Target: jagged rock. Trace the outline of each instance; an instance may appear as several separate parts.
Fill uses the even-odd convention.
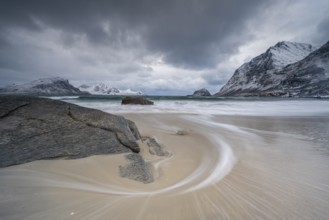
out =
[[[149,149],[149,153],[153,155],[162,156],[168,156],[171,154],[165,150],[156,140],[155,138],[149,137],[144,137],[143,136],[142,141],[146,143]]]
[[[90,93],[80,91],[78,88],[76,88],[70,84],[68,80],[57,77],[53,77],[55,78],[44,78],[29,82],[24,84],[18,85],[13,85],[7,86],[3,88],[0,88],[0,93],[5,94],[30,95],[39,96],[53,96],[76,95],[85,95]]]
[[[210,92],[206,89],[205,88],[201,88],[203,89],[197,90],[193,93],[193,96],[211,96]]]
[[[32,97],[18,96],[0,96],[0,167],[4,167],[44,159],[55,159],[59,158],[68,159],[72,159],[86,157],[91,155],[121,153],[130,152],[139,152],[139,146],[136,140],[140,138],[138,130],[132,121],[127,121],[124,117],[108,114],[97,110],[89,109],[63,102],[49,99]]]
[[[143,97],[124,97],[122,100],[121,104],[123,105],[132,104],[147,105],[151,105],[155,104],[151,101]]]
[[[140,140],[141,138],[140,132],[139,131],[136,125],[133,121],[126,119],[126,120],[128,123],[128,125],[132,133],[136,139],[136,140]]]

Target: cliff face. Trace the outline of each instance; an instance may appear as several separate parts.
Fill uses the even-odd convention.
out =
[[[278,42],[275,46],[269,48],[266,52],[254,58],[249,62],[244,64],[239,68],[235,72],[231,79],[221,89],[215,96],[237,96],[254,95],[265,94],[264,92],[280,85],[285,80],[287,76],[285,73],[284,69],[292,64],[302,60],[316,49],[312,45],[306,44],[287,42]]]

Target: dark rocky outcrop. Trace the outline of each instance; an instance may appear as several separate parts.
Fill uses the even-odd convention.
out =
[[[205,88],[201,88],[203,89],[197,90],[195,91],[192,96],[211,96],[210,92],[206,89]]]
[[[0,96],[0,167],[5,167],[43,159],[71,159],[80,158],[92,155],[121,153],[130,152],[139,152],[140,150],[137,140],[141,138],[137,128],[133,122],[125,119],[124,117],[108,114],[98,110],[90,109],[59,101],[42,98],[18,96]]]
[[[139,97],[135,96],[137,97],[124,97],[122,100],[121,104],[123,105],[132,104],[147,105],[151,105],[155,104],[151,101],[143,97]]]

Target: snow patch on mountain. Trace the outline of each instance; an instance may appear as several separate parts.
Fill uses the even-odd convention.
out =
[[[289,64],[291,64],[301,60],[307,56],[317,48],[309,44],[301,43],[290,42],[286,41],[283,41],[278,43],[274,46],[269,48],[268,52],[272,55],[273,65],[276,69],[281,69]]]

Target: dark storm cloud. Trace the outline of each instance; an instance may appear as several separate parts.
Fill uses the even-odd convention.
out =
[[[149,31],[146,35],[148,44],[151,48],[166,52],[166,61],[178,65],[178,66],[199,68],[210,67],[217,63],[223,57],[235,50],[247,36],[242,36],[245,30],[244,26],[244,22],[250,16],[262,7],[261,6],[267,1],[262,1],[254,0],[246,2],[240,1],[226,1],[192,1],[186,2],[178,1],[179,3],[174,5],[170,10],[170,19],[167,18],[167,14],[161,14],[157,18],[156,22],[150,24]]]
[[[23,28],[37,32],[49,27],[63,31],[63,45],[73,43],[72,35],[82,35],[87,37],[88,41],[96,47],[108,46],[117,47],[134,46],[134,44],[140,44],[151,53],[159,53],[163,55],[165,61],[173,65],[186,68],[196,68],[213,67],[218,61],[234,51],[241,44],[249,37],[244,35],[245,31],[245,21],[263,7],[269,1],[259,0],[251,0],[247,1],[239,0],[168,0],[164,1],[144,0],[135,1],[121,0],[97,0],[91,1],[65,0],[28,0],[12,0],[2,2],[0,9],[0,25],[1,31],[10,28]],[[4,38],[0,40],[0,44],[5,44]]]

